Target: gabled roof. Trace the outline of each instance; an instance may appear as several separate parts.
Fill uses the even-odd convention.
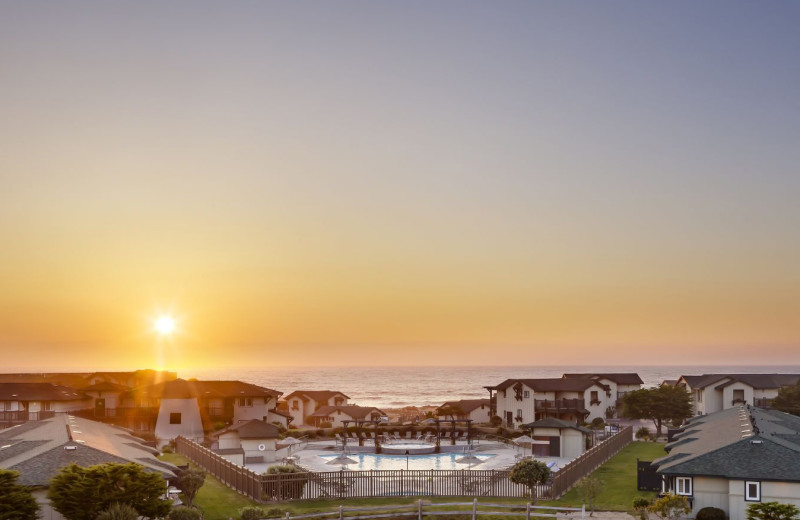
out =
[[[365,419],[370,413],[375,412],[385,415],[385,413],[376,407],[365,407],[354,405],[330,406],[326,405],[319,408],[310,417],[327,417],[338,411],[355,419]]]
[[[296,390],[283,398],[287,400],[293,397],[299,397],[306,400],[310,399],[319,402],[328,402],[329,399],[335,396],[340,395],[349,400],[349,397],[341,392],[337,391],[323,390]]]
[[[719,374],[685,375],[680,377],[679,382],[684,381],[691,389],[700,389],[705,388],[711,385],[716,385],[714,389],[721,389],[737,382],[740,382],[748,385],[755,389],[777,389],[786,386],[792,386],[800,383],[800,374],[740,374]]]
[[[619,385],[639,385],[643,384],[643,381],[637,373],[565,373],[562,378],[602,378],[607,379],[616,383]]]
[[[554,418],[545,418],[534,422],[522,425],[522,427],[527,429],[542,428],[572,429],[585,433],[591,433],[591,430],[577,425],[575,423]]]
[[[539,379],[508,379],[496,386],[484,388],[495,390],[505,390],[519,382],[532,389],[536,392],[579,391],[583,391],[593,386],[598,386],[607,390],[607,386],[588,378],[541,378]]]
[[[214,433],[214,436],[218,437],[223,434],[230,432],[237,432],[240,439],[275,439],[279,438],[279,428],[276,426],[257,419],[254,419],[247,422],[230,426],[218,432]]]
[[[443,407],[448,406],[455,406],[461,409],[464,413],[468,414],[474,410],[483,406],[487,407],[491,405],[491,400],[487,398],[485,399],[464,399],[457,401],[447,401],[437,408],[437,410]]]
[[[130,390],[130,387],[120,384],[104,381],[99,383],[98,383],[84,387],[81,390],[84,392],[121,392],[125,391]]]
[[[143,465],[146,470],[160,474],[165,478],[174,478],[177,468],[155,458],[153,449],[145,445],[125,429],[61,413],[57,413],[52,419],[30,422],[0,431],[0,468],[20,471],[19,484],[31,486],[47,486],[51,478],[63,467],[73,462],[84,467],[104,463],[124,463],[133,462]]]
[[[742,406],[695,418],[687,429],[679,435],[677,440],[667,445],[669,455],[653,462],[658,468],[659,473],[671,475],[695,475],[714,476],[732,479],[747,479],[793,481],[800,482],[800,418],[778,411]]]
[[[0,383],[0,401],[65,401],[89,399],[89,397],[73,388],[49,383]]]
[[[174,380],[135,389],[128,391],[123,395],[131,397],[165,399],[212,398],[251,397],[279,397],[282,393],[275,390],[239,381],[204,381],[176,379]]]

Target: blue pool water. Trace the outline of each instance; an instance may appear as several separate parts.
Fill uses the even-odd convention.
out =
[[[349,464],[343,468],[351,471],[371,470],[393,470],[406,469],[406,455],[378,455],[371,453],[354,453],[348,454],[348,458],[355,460],[356,464]],[[408,470],[453,470],[470,469],[470,464],[455,462],[466,455],[463,453],[439,453],[441,454],[413,455],[408,457]],[[493,458],[494,454],[482,454],[474,455],[483,461]],[[339,455],[320,455],[327,462]],[[335,471],[343,467],[338,465],[329,465],[330,469]],[[481,469],[481,464],[472,463],[471,469]]]

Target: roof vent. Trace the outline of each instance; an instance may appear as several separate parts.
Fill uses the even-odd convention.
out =
[[[756,439],[750,441],[750,443],[754,445],[762,445],[763,443],[763,441],[761,440],[754,440]]]
[[[77,450],[77,446],[73,445],[66,445],[65,447],[64,445],[64,450],[72,451],[73,450]]]
[[[8,444],[6,445],[0,446],[0,450],[5,449],[13,445],[9,444]]]

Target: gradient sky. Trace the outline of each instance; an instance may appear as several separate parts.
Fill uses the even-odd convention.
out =
[[[261,2],[192,2],[7,2],[0,17],[0,342],[6,369],[49,369],[305,365],[757,363],[797,362],[800,334],[800,2],[462,2]],[[168,342],[157,340],[150,322],[161,311],[177,315],[181,332]]]

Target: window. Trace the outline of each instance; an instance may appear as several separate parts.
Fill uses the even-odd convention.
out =
[[[692,477],[676,477],[676,495],[691,496],[692,494]]]
[[[42,404],[42,408],[41,406],[42,411],[50,411],[52,410],[50,401],[43,401]]]
[[[703,391],[701,390],[697,390],[696,393],[696,400],[698,403],[702,403],[703,401]]]
[[[182,419],[181,415],[183,415],[180,413],[170,413],[170,424],[181,424]]]
[[[590,404],[598,404],[600,403],[599,398],[598,391],[591,391],[590,394]]]
[[[242,407],[252,407],[253,405],[253,399],[251,398],[239,398],[239,406]]]
[[[292,410],[299,410],[299,400],[293,400],[292,403]]]
[[[745,501],[753,501],[757,502],[761,500],[760,482],[756,481],[745,481]]]
[[[530,392],[526,390],[526,391],[523,392],[523,397],[525,398],[529,398],[530,396]]]

